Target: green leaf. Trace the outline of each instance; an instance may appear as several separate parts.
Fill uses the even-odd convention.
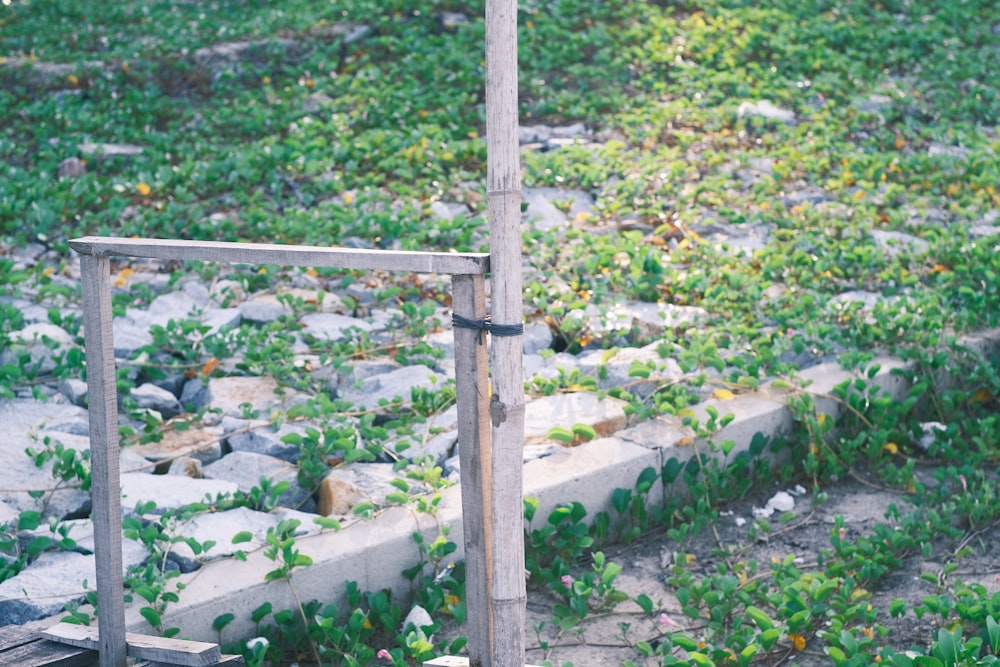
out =
[[[773,622],[763,610],[754,606],[748,606],[746,609],[746,613],[755,623],[761,630],[771,630],[774,626]]]
[[[161,614],[156,610],[150,607],[143,607],[138,611],[152,628],[159,628],[162,624]]]
[[[715,663],[705,654],[698,652],[690,652],[688,656],[692,663],[705,667],[715,667]]]
[[[595,439],[597,436],[596,430],[590,425],[579,423],[575,423],[572,428],[573,433],[587,441]]]
[[[265,602],[251,613],[251,619],[255,624],[260,622],[264,618],[272,612],[272,604],[269,602]]]
[[[894,599],[890,604],[889,608],[889,612],[890,616],[894,617],[903,616],[906,612],[906,601],[902,599]]]
[[[236,618],[233,613],[225,613],[215,618],[213,622],[213,627],[216,631],[220,631]]]
[[[320,516],[313,519],[314,523],[325,529],[336,530],[340,530],[341,526],[340,522],[333,518]]]
[[[764,631],[760,634],[760,641],[765,651],[770,651],[781,635],[781,631],[777,628],[771,628]]]
[[[241,531],[232,537],[231,544],[238,544],[253,541],[253,534],[248,531]]]
[[[652,614],[653,610],[653,601],[648,595],[644,594],[640,594],[636,597],[635,601],[646,614]]]
[[[572,431],[561,427],[552,427],[547,434],[547,438],[553,440],[567,444],[572,444],[574,440],[574,435]]]

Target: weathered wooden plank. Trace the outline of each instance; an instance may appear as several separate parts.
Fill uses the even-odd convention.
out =
[[[460,477],[466,574],[468,650],[474,664],[488,664],[488,656],[492,653],[489,601],[489,587],[492,546],[489,533],[490,517],[490,434],[488,404],[488,358],[485,332],[455,327],[454,334],[459,457],[462,473]],[[485,282],[483,276],[453,276],[452,310],[457,315],[479,322],[486,317]]]
[[[221,659],[221,652],[218,644],[160,637],[131,633],[126,633],[127,653],[130,657],[186,667],[208,667],[218,664]],[[84,648],[97,648],[99,644],[98,628],[60,623],[40,633],[42,637],[53,641]]]
[[[110,261],[107,257],[83,255],[81,261],[86,361],[92,478],[92,517],[94,526],[96,562],[96,584],[100,610],[100,667],[126,667],[125,626],[121,514],[117,392],[113,345]]]
[[[96,651],[67,646],[45,641],[36,641],[0,653],[0,665],[15,667],[93,667],[98,664],[98,655]]]
[[[0,631],[0,652],[38,640],[38,632],[34,630],[30,630],[19,626],[5,626]],[[1,659],[0,664],[4,664]]]
[[[492,661],[488,667],[523,667],[525,659],[526,596],[524,572],[523,509],[522,493],[525,397],[523,383],[522,336],[494,336],[491,341],[491,366],[493,381],[491,401],[492,492],[490,533],[493,544],[504,546],[494,550],[491,569]],[[493,325],[513,325],[523,322],[521,211],[521,192],[518,137],[517,0],[489,0],[486,4],[486,83],[487,189],[491,256],[491,310]]]
[[[98,656],[96,651],[59,644],[42,639],[37,631],[15,626],[8,626],[0,629],[0,665],[46,666],[53,667],[92,667],[97,664]]]
[[[489,270],[489,254],[482,253],[416,252],[268,244],[155,239],[130,239],[107,237],[83,237],[69,241],[72,249],[81,254],[101,257],[124,256],[184,261],[195,260],[259,265],[268,264],[272,265],[415,272],[458,275],[467,274],[486,274]]]
[[[213,667],[245,667],[246,665],[243,655],[233,655],[223,654],[219,662],[214,663]],[[175,665],[159,662],[143,662],[144,667],[176,667]]]

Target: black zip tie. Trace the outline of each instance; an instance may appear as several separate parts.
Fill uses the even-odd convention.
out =
[[[453,313],[452,318],[453,327],[478,330],[479,334],[477,338],[477,343],[482,344],[483,340],[482,333],[486,332],[496,336],[508,337],[522,335],[524,331],[524,327],[523,323],[513,324],[492,324],[490,314],[484,320],[473,320]]]

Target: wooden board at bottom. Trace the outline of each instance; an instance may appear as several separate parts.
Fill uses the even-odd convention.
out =
[[[131,657],[183,667],[212,667],[218,664],[222,658],[218,644],[157,637],[126,632],[127,655]],[[59,623],[40,633],[43,638],[64,644],[91,649],[97,649],[99,644],[98,628],[64,623]]]
[[[96,651],[84,648],[70,646],[42,639],[37,632],[14,626],[0,628],[0,665],[7,667],[94,667],[98,664],[98,655]]]

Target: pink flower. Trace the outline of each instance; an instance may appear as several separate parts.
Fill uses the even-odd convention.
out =
[[[572,576],[568,575],[564,575],[561,577],[561,581],[565,586],[569,587],[572,586],[573,582]]]
[[[839,538],[840,540],[844,540],[846,535],[846,531],[842,526],[839,530]]]
[[[388,650],[383,648],[384,649],[379,650],[376,656],[378,659],[389,660],[393,660],[392,656]]]
[[[963,492],[967,491],[967,481],[964,475],[959,473],[958,478],[961,484],[963,491]]]
[[[665,613],[661,613],[658,619],[659,624],[669,627],[680,627],[678,623],[677,623]]]

